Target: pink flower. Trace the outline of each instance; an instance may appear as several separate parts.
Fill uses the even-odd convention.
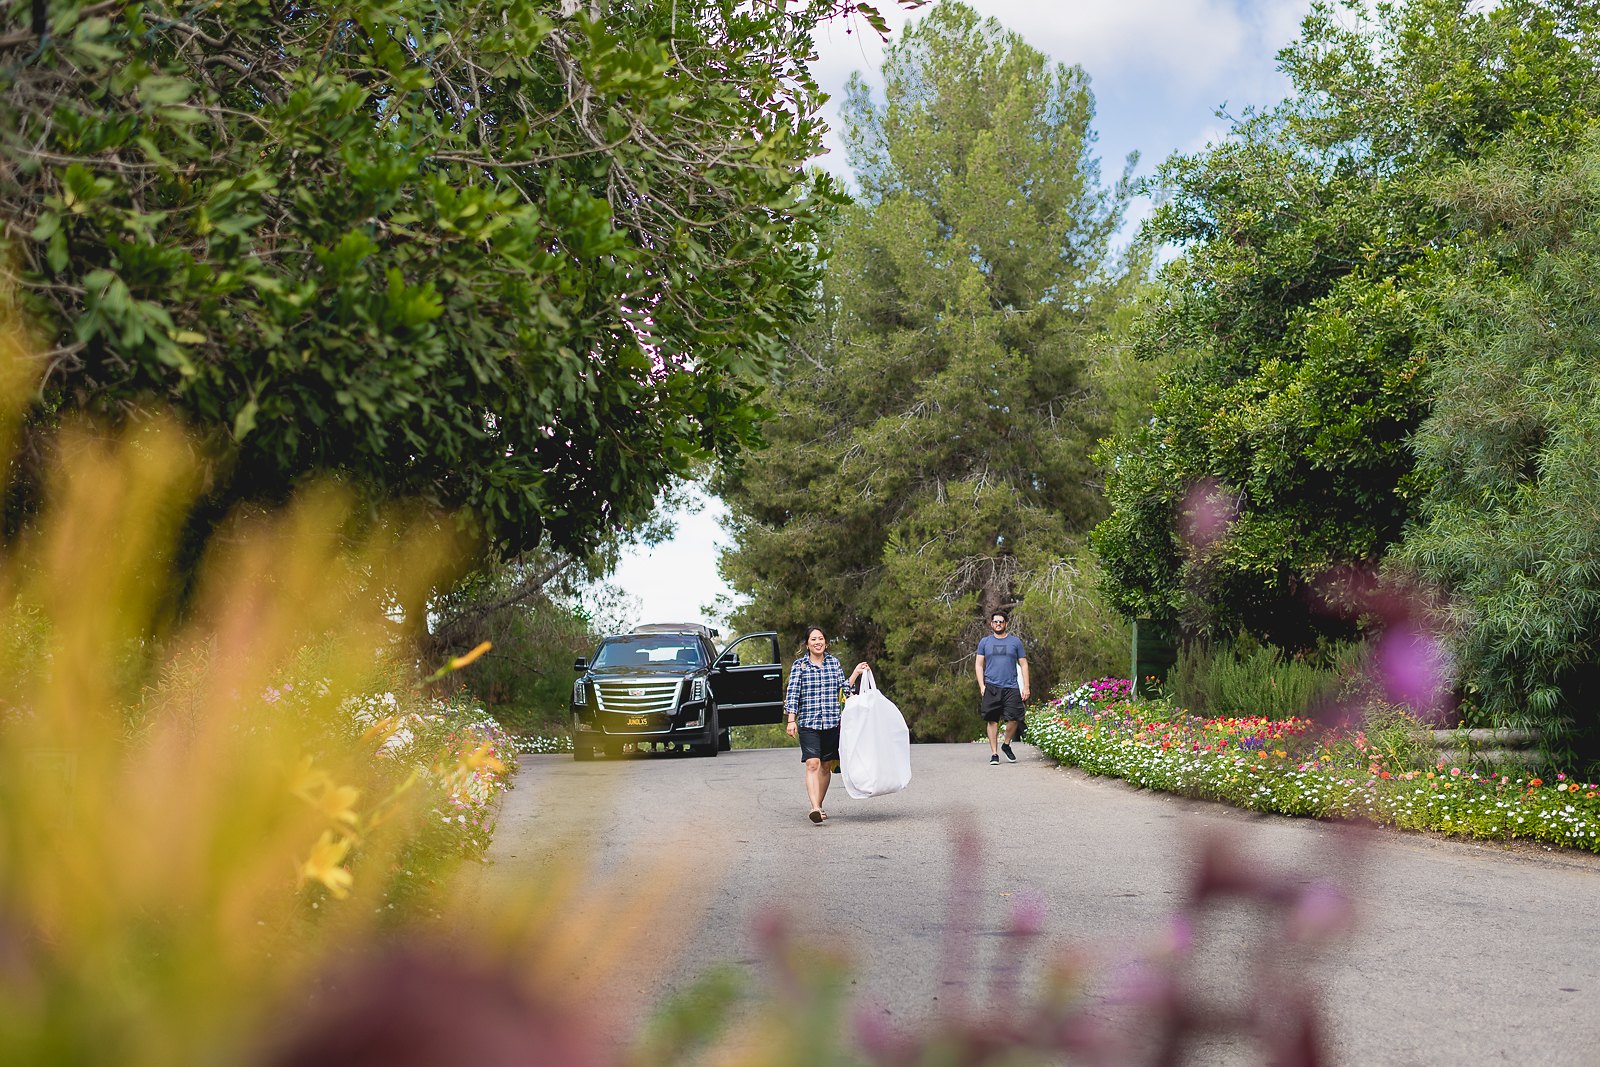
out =
[[[1444,645],[1436,636],[1411,625],[1392,627],[1379,641],[1375,657],[1377,672],[1391,701],[1408,705],[1425,714],[1436,710],[1442,701],[1449,668],[1449,657]]]
[[[1214,479],[1207,478],[1196,482],[1185,495],[1180,514],[1180,524],[1184,537],[1198,550],[1203,551],[1225,535],[1239,517],[1239,506],[1237,498]]]

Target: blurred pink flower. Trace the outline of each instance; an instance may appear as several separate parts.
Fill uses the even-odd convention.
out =
[[[1204,551],[1227,534],[1240,515],[1238,497],[1215,478],[1204,478],[1191,485],[1180,506],[1179,525],[1184,537],[1196,551]]]
[[[1046,905],[1042,896],[1036,892],[1029,891],[1021,894],[1013,904],[1011,918],[1011,934],[1029,937],[1038,935],[1043,930],[1046,910]]]
[[[1406,705],[1423,714],[1430,714],[1440,709],[1446,694],[1450,658],[1442,641],[1435,635],[1424,631],[1408,621],[1392,627],[1379,639],[1374,659],[1377,677],[1390,701]]]

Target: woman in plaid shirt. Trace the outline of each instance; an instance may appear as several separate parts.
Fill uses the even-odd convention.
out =
[[[806,770],[806,786],[811,805],[809,817],[814,824],[821,824],[828,817],[822,806],[838,758],[841,708],[845,695],[853,691],[860,675],[870,668],[866,662],[859,663],[847,680],[837,658],[827,653],[827,639],[821,627],[807,628],[805,639],[806,652],[792,664],[784,701],[787,733],[799,739]]]

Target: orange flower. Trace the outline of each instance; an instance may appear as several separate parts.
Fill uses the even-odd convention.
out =
[[[1530,788],[1537,788],[1543,785],[1543,779],[1536,777],[1531,779],[1528,784]]]
[[[468,652],[460,656],[452,658],[449,662],[450,670],[459,670],[472,663],[492,649],[492,643],[484,640]]]

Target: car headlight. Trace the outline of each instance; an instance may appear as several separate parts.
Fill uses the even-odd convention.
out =
[[[581,679],[574,683],[572,695],[572,704],[580,706],[587,704],[587,694],[585,682]]]
[[[705,700],[707,693],[707,683],[705,677],[696,677],[691,680],[690,695],[690,701],[697,702]]]

